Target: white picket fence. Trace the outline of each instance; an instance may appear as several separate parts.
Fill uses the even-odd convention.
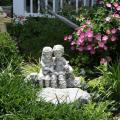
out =
[[[40,9],[41,11],[41,4],[41,0],[36,0],[37,4],[37,10],[35,13],[34,10],[34,6],[35,8],[34,4],[34,0],[29,0],[30,6],[29,7],[30,11],[29,9],[29,12],[27,12],[26,7],[26,3],[28,0],[13,0],[13,10],[14,14],[15,14],[19,16],[20,15],[27,16],[31,15],[32,16],[38,16],[42,15]],[[56,9],[58,6],[61,11],[64,7],[64,2],[66,1],[62,0],[46,0],[42,1],[43,3],[44,1],[44,7],[46,11],[50,8],[48,8],[49,2],[52,2],[52,6],[51,7],[53,11],[53,12],[57,12],[56,10],[58,9]],[[82,2],[84,6],[88,6],[88,1],[90,1],[92,7],[94,5],[96,0],[70,0],[71,1],[75,3],[75,5],[74,3],[76,11],[77,13],[79,9],[79,5],[80,1],[82,1]]]

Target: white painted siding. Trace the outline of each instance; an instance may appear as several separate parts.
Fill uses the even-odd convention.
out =
[[[18,16],[24,16],[25,15],[24,10],[25,12],[24,8],[25,10],[24,5],[24,0],[13,0],[13,13]]]

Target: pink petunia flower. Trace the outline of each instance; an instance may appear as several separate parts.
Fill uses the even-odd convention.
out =
[[[109,34],[107,35],[111,34],[111,32],[109,28],[107,31],[106,29],[106,34]]]
[[[88,45],[86,49],[89,51],[92,50],[92,45]]]
[[[101,64],[107,64],[107,60],[105,58],[101,58],[100,63]]]
[[[88,41],[90,42],[94,39],[92,37],[90,38],[89,36]]]
[[[102,41],[106,42],[108,40],[108,36],[106,35],[105,34],[102,38]]]
[[[73,40],[71,43],[72,46],[76,44]]]
[[[109,3],[108,3],[105,5],[109,8],[111,8],[113,6]]]
[[[104,48],[104,44],[105,46],[104,42],[99,42],[98,44],[100,48]]]
[[[99,33],[95,36],[96,41],[97,40],[101,40],[102,35]]]
[[[86,34],[87,37],[89,38],[93,37],[93,31],[87,31]]]
[[[104,45],[103,49],[104,47],[104,50],[108,50],[108,47]]]
[[[90,52],[91,55],[95,54],[95,49],[92,49]]]
[[[119,6],[118,2],[115,2],[113,3],[114,7],[118,7]]]
[[[120,16],[119,14],[113,14],[112,16],[116,18],[119,18]]]
[[[85,33],[83,31],[80,35],[80,38],[83,39],[85,38]]]
[[[76,33],[78,36],[80,35],[82,31],[81,30],[80,28]]]
[[[72,35],[69,35],[68,38],[69,41],[72,40]]]
[[[111,40],[113,42],[117,40],[115,39],[117,39],[115,35],[112,35]]]
[[[81,45],[79,49],[78,47],[78,49],[81,53],[84,49]]]
[[[120,31],[120,27],[119,25],[117,29]]]
[[[112,34],[114,34],[118,31],[114,28],[111,30]]]
[[[87,20],[86,24],[90,25],[91,23],[91,21],[89,20]]]
[[[68,40],[68,36],[65,35],[64,37],[64,41],[67,41]]]
[[[120,11],[120,6],[119,6],[115,9],[118,11]]]

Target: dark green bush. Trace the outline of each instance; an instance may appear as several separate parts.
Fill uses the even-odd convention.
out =
[[[65,34],[67,34],[71,32],[72,30],[63,23],[60,21],[56,19],[52,18],[53,19],[45,18],[28,18],[28,20],[23,24],[25,25],[18,24],[14,25],[16,24],[11,25],[8,27],[9,29],[10,34],[15,38],[16,38],[19,48],[22,54],[24,54],[27,59],[29,55],[30,56],[38,59],[39,55],[40,56],[42,48],[45,46],[49,46],[53,47],[56,44],[60,44],[64,45],[67,54],[71,53],[70,52],[69,44],[68,46],[67,43],[65,43],[63,39]]]
[[[15,41],[13,41],[9,35],[10,34],[4,33],[0,33],[0,66],[1,70],[2,68],[6,68],[11,62],[13,68],[19,67],[17,66],[21,63],[22,59],[19,55],[19,53],[17,49]]]

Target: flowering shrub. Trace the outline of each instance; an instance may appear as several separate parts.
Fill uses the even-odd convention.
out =
[[[26,20],[27,20],[25,16],[15,16],[14,14],[13,21],[14,24],[19,24],[23,25]]]
[[[103,1],[101,6],[97,7],[97,9],[91,14],[93,15],[87,16],[82,15],[80,16],[75,19],[81,23],[79,28],[78,28],[70,35],[68,35],[64,36],[64,41],[69,41],[71,46],[71,49],[80,52],[81,54],[85,54],[90,57],[88,58],[90,59],[94,59],[95,55],[101,64],[107,63],[111,61],[110,53],[115,50],[116,46],[116,41],[118,41],[118,36],[117,36],[120,31],[120,2],[109,2]],[[101,5],[101,2],[100,3]]]

